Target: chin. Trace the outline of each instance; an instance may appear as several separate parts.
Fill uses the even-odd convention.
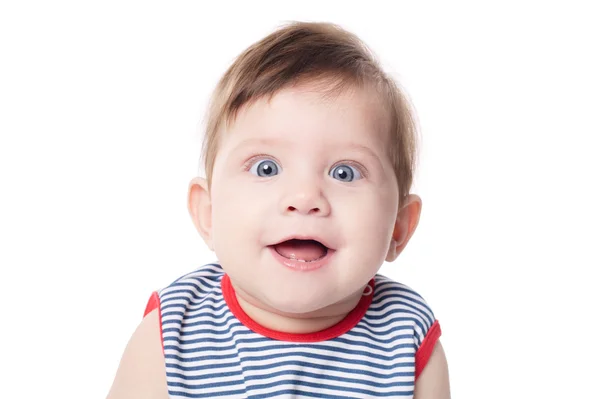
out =
[[[272,309],[281,314],[298,316],[311,314],[319,311],[324,308],[328,307],[332,304],[324,298],[306,298],[300,301],[297,296],[293,295],[287,298],[282,295],[276,295],[276,298],[265,298],[265,303],[269,304]]]

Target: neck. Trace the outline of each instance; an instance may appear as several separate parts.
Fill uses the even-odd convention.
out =
[[[370,281],[365,289],[357,291],[345,299],[321,309],[309,313],[299,314],[281,312],[266,305],[233,284],[226,273],[222,279],[221,284],[225,301],[238,320],[255,332],[266,337],[283,341],[302,342],[316,342],[328,340],[342,335],[354,327],[366,313],[373,299],[374,279]]]
[[[278,311],[267,306],[245,292],[227,278],[229,287],[229,295],[235,297],[238,306],[252,322],[260,325],[260,327],[280,333],[297,334],[309,334],[326,330],[333,326],[338,325],[343,329],[339,323],[347,317],[351,317],[354,321],[349,321],[354,324],[361,318],[369,304],[371,298],[364,297],[362,290],[337,303],[316,311],[304,314],[291,314]],[[362,300],[362,310],[357,306]]]
[[[241,291],[234,287],[239,305],[248,316],[257,323],[268,329],[286,333],[299,334],[311,333],[324,330],[335,325],[344,319],[347,315],[357,304],[361,297],[354,298],[349,302],[339,305],[334,308],[312,314],[304,315],[300,315],[286,314],[272,311],[252,298],[248,297]]]

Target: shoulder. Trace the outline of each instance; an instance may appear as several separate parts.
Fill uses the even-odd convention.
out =
[[[137,398],[156,399],[168,399],[164,359],[161,345],[159,319],[159,313],[156,309],[151,311],[146,315],[133,334],[124,352],[111,389],[108,395],[108,399],[133,399]]]
[[[375,276],[375,290],[371,310],[401,317],[407,321],[411,320],[420,335],[420,342],[429,330],[435,324],[436,320],[434,313],[426,301],[418,292],[406,285],[381,275]]]
[[[224,273],[220,265],[214,263],[201,266],[195,270],[180,277],[164,288],[151,295],[145,310],[143,319],[133,334],[124,352],[114,381],[107,399],[135,398],[168,399],[163,341],[163,322],[171,323],[183,318],[187,308],[211,295],[217,296],[220,289],[220,283]]]
[[[181,294],[189,294],[200,295],[204,293],[208,293],[219,287],[223,276],[224,272],[220,265],[216,263],[211,263],[202,266],[191,272],[180,277],[164,288],[159,291],[161,297],[166,295]]]
[[[430,361],[438,362],[440,354],[444,356],[439,341],[441,334],[441,327],[432,310],[423,297],[413,289],[404,284],[395,281],[385,276],[377,275],[373,303],[368,312],[384,320],[398,332],[402,331],[401,336],[410,336],[414,347],[415,363],[415,378],[419,379],[421,374]]]
[[[183,316],[184,309],[202,302],[211,297],[217,298],[221,296],[221,281],[224,275],[224,271],[218,263],[212,263],[204,265],[193,271],[184,275],[159,291],[157,301],[163,316]]]

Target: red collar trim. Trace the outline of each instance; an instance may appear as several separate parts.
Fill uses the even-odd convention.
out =
[[[282,341],[301,342],[316,342],[328,340],[340,336],[353,328],[363,318],[373,299],[375,282],[373,278],[369,283],[370,291],[369,295],[363,295],[357,305],[346,317],[336,324],[324,330],[311,333],[304,333],[302,334],[281,332],[264,327],[250,318],[240,306],[229,278],[227,274],[224,274],[221,283],[222,292],[226,303],[230,310],[239,321],[251,330],[266,337]]]

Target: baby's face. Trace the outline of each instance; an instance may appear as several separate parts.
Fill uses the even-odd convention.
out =
[[[222,266],[233,282],[247,294],[269,307],[285,313],[306,313],[321,309],[350,297],[360,291],[381,266],[388,252],[398,209],[398,193],[395,175],[387,153],[389,142],[384,121],[388,118],[374,95],[355,90],[327,100],[319,93],[307,86],[280,91],[270,102],[264,99],[242,109],[233,125],[223,135],[214,165],[210,197],[212,205],[211,244]]]

